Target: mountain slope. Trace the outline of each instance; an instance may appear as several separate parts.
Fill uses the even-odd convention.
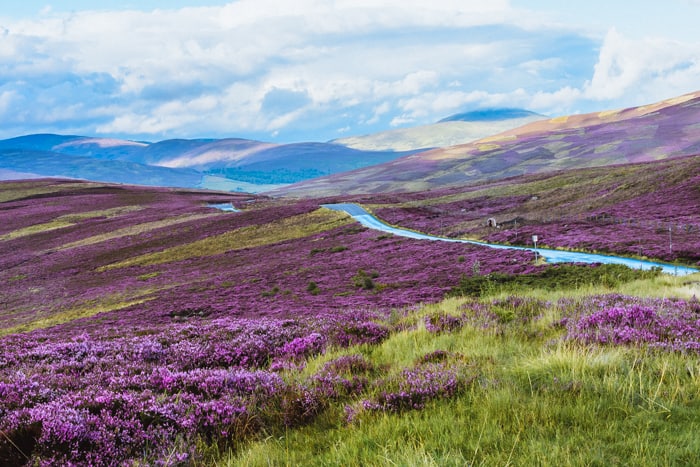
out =
[[[376,193],[388,191],[418,191],[449,186],[455,186],[531,173],[544,173],[557,170],[656,160],[700,153],[700,92],[650,105],[622,110],[564,117],[535,122],[473,143],[428,151],[408,156],[382,165],[298,184],[273,193],[277,195],[302,196],[332,195],[342,193]]]
[[[418,149],[445,147],[466,143],[522,126],[546,118],[542,115],[519,109],[488,109],[453,115],[446,118],[435,124],[391,130],[368,135],[342,138],[332,142],[361,150],[383,150],[406,151]]]
[[[622,268],[537,264],[531,252],[397,237],[364,228],[345,215],[318,206],[326,200],[277,200],[248,195],[57,180],[0,182],[0,394],[0,465],[105,465],[166,464],[211,465],[285,464],[291,458],[306,465],[342,465],[375,465],[390,458],[410,466],[425,463],[426,453],[445,464],[546,464],[587,463],[593,445],[599,459],[620,459],[633,453],[637,465],[700,463],[696,447],[698,326],[697,275],[689,280]],[[693,262],[700,260],[700,157],[525,176],[493,183],[419,193],[340,198],[367,204],[381,218],[422,230],[458,235],[462,232],[519,244],[537,234],[547,245],[601,248]],[[480,429],[464,430],[464,419],[493,421]],[[560,427],[576,425],[573,439],[562,445]],[[406,433],[427,434],[406,450]],[[498,218],[500,229],[482,225],[486,216]],[[221,212],[213,204],[235,205],[239,212]],[[640,402],[640,394],[654,394],[654,400]],[[664,243],[673,228],[673,249]],[[628,291],[661,299],[638,299]]]
[[[191,168],[205,173],[250,183],[265,184],[287,184],[331,174],[353,170],[390,161],[412,152],[374,151],[362,151],[331,143],[308,143],[276,144],[240,139],[225,139],[213,141],[200,145],[169,159],[163,159],[153,164],[176,168]],[[158,142],[155,146],[163,144]]]
[[[202,180],[202,175],[194,170],[157,167],[117,160],[104,160],[88,157],[64,154],[49,151],[0,149],[0,168],[16,172],[24,172],[42,176],[74,178],[98,181],[156,186],[199,187]]]
[[[313,178],[383,163],[413,152],[365,151],[330,143],[310,143],[276,144],[238,138],[185,140],[179,139],[150,143],[102,138],[38,134],[0,141],[0,169],[31,172],[47,176],[59,176],[109,182],[187,187],[209,187],[219,189],[259,192]]]

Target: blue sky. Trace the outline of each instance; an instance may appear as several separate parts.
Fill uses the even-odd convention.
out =
[[[454,113],[488,107],[520,107],[552,116],[642,105],[700,89],[700,30],[694,23],[700,16],[700,0],[635,1],[475,0],[239,0],[231,2],[174,0],[141,1],[3,1],[0,10],[0,138],[43,132],[100,136],[154,141],[171,138],[240,137],[282,142],[321,141],[401,127],[432,123]]]

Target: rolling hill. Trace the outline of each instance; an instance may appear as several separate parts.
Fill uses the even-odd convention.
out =
[[[184,140],[180,139],[149,143],[110,139],[44,134],[22,136],[0,141],[0,169],[34,173],[38,175],[85,179],[96,181],[195,188],[205,188],[257,192],[317,177],[383,163],[413,152],[365,151],[329,143],[309,143],[275,144],[237,138]]]
[[[639,435],[622,448],[609,442],[609,425],[619,426],[620,440],[631,427],[648,437],[642,442],[659,447],[640,458],[640,465],[653,464],[682,431],[688,441],[696,439],[697,393],[696,367],[689,367],[699,351],[697,280],[659,276],[657,272],[600,266],[550,265],[536,262],[530,252],[398,237],[366,229],[344,214],[321,207],[332,199],[285,199],[201,190],[130,186],[68,180],[0,181],[0,395],[0,465],[56,465],[169,464],[174,457],[192,464],[263,465],[272,457],[284,465],[293,449],[300,465],[333,464],[338,446],[352,450],[345,465],[369,465],[387,452],[381,447],[364,457],[368,438],[404,448],[405,436],[417,429],[444,450],[444,430],[459,427],[448,446],[460,446],[466,432],[473,446],[485,446],[484,464],[505,464],[512,459],[497,455],[521,439],[545,447],[573,417],[604,456],[639,449]],[[418,230],[523,244],[535,233],[548,246],[592,249],[697,264],[700,259],[700,157],[683,157],[659,161],[528,175],[500,181],[421,192],[337,197],[333,201],[362,203],[384,220]],[[489,430],[463,430],[477,409],[484,420],[498,419]],[[656,288],[661,299],[645,299],[620,293],[633,287]],[[547,423],[517,425],[544,407],[553,408]],[[403,424],[398,432],[369,433],[383,423]],[[659,394],[652,405],[640,405],[639,384],[647,394]],[[648,434],[650,411],[663,428]],[[225,213],[211,206],[226,202],[239,210]],[[482,439],[480,431],[497,440],[507,435],[507,446]],[[684,418],[651,411],[661,404]],[[698,452],[690,448],[680,460],[698,461]],[[258,449],[260,462],[240,460]],[[525,465],[535,456],[528,451],[517,458]],[[420,454],[406,459],[408,465],[420,464]],[[556,462],[563,465],[580,442]],[[552,459],[543,447],[537,460]],[[493,216],[501,228],[483,224]]]
[[[443,147],[463,144],[525,125],[546,118],[541,115],[521,109],[486,109],[452,115],[433,124],[414,127],[390,130],[369,135],[348,137],[332,141],[356,149],[378,151],[407,151],[421,149]]]
[[[190,169],[175,169],[139,164],[127,161],[98,159],[93,157],[65,154],[52,151],[0,149],[0,167],[7,170],[30,173],[39,176],[62,177],[97,181],[156,186],[200,187],[202,180],[202,174]]]
[[[407,192],[462,185],[532,173],[543,173],[560,170],[656,160],[700,153],[700,92],[653,104],[629,109],[557,118],[534,122],[472,143],[418,153],[380,165],[318,179],[287,187],[272,193],[287,196],[316,196],[355,193]]]

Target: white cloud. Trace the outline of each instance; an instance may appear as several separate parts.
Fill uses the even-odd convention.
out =
[[[391,128],[392,127],[396,127],[415,123],[415,118],[405,114],[403,114],[393,118],[390,123]]]
[[[237,0],[222,6],[177,9],[62,12],[48,8],[33,19],[3,20],[0,29],[0,115],[13,115],[15,119],[0,118],[0,129],[28,132],[70,128],[86,134],[98,133],[137,137],[245,136],[274,133],[284,137],[303,126],[306,139],[328,140],[341,128],[391,121],[394,126],[428,123],[467,108],[491,106],[524,106],[546,113],[564,113],[575,109],[626,102],[667,92],[661,98],[689,91],[698,81],[698,46],[661,39],[632,40],[613,29],[602,40],[553,22],[542,12],[513,8],[508,0],[334,0]],[[285,100],[275,106],[271,96]]]
[[[641,40],[634,40],[626,38],[615,29],[611,29],[606,36],[591,80],[586,84],[584,91],[587,98],[597,100],[616,100],[631,92],[648,92],[650,87],[661,85],[668,91],[681,94],[690,90],[686,86],[692,80],[697,84],[700,80],[699,70],[700,44],[685,44],[670,40],[646,38]],[[681,86],[673,86],[674,81]]]
[[[0,115],[5,114],[9,109],[12,103],[16,98],[16,93],[11,91],[0,92]]]
[[[365,122],[364,123],[371,125],[379,122],[380,118],[391,110],[391,105],[388,101],[384,101],[373,109],[373,113],[372,117]],[[346,132],[350,130],[348,126]]]
[[[527,107],[535,111],[541,111],[550,114],[558,115],[567,113],[583,95],[583,92],[579,89],[567,86],[552,92],[536,92],[530,99]]]

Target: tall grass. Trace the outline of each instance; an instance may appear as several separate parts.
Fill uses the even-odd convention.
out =
[[[589,346],[561,339],[562,329],[554,325],[561,316],[556,306],[534,319],[510,318],[491,327],[468,324],[452,332],[428,332],[424,320],[437,314],[458,316],[468,299],[452,298],[403,317],[398,326],[404,328],[379,345],[342,349],[343,353],[361,352],[370,362],[386,370],[386,377],[435,350],[447,351],[452,358],[468,361],[477,374],[475,381],[453,398],[432,400],[422,410],[365,413],[349,424],[343,416],[342,402],[333,405],[311,425],[294,430],[270,434],[215,459],[221,465],[423,465],[427,466],[460,465],[700,465],[700,439],[696,435],[700,425],[700,360],[697,355],[662,352],[639,347]],[[626,284],[621,291],[643,291],[646,296],[664,296],[682,285],[682,281],[664,276]],[[611,292],[608,288],[590,286],[573,292],[533,290],[520,296],[555,303],[559,298]],[[313,373],[327,360],[338,356],[332,352],[308,363],[306,371]],[[483,302],[497,303],[500,297],[489,297]]]

